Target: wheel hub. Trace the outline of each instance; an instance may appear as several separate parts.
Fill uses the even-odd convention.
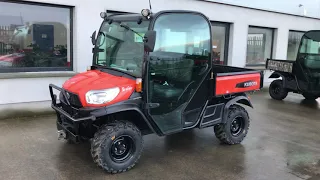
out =
[[[113,161],[118,162],[124,161],[125,160],[131,157],[134,151],[134,144],[133,139],[129,136],[119,136],[119,137],[115,139],[112,143],[110,150],[110,155]]]
[[[114,147],[114,151],[116,155],[122,155],[126,150],[127,149],[126,146],[125,142],[122,141],[124,140],[122,140],[118,141],[117,143],[115,143]]]
[[[230,126],[231,134],[234,136],[238,136],[241,132],[242,134],[242,132],[244,128],[244,121],[242,117],[238,116],[239,117],[235,117],[231,123],[231,128]]]
[[[275,94],[279,94],[280,92],[280,87],[279,86],[275,86],[273,89],[273,91]]]

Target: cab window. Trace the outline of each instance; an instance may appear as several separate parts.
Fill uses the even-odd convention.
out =
[[[302,37],[301,44],[298,57],[304,68],[310,69],[314,69],[319,70],[320,68],[320,32],[319,34],[320,31],[311,31],[307,33]]]

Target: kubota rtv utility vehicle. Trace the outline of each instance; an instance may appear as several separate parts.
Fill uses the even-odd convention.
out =
[[[269,93],[272,98],[278,100],[282,100],[286,98],[289,92],[301,94],[308,100],[314,100],[320,97],[320,30],[313,30],[307,32],[302,36],[298,50],[296,60],[286,60],[268,59],[266,65],[266,69],[272,70],[274,71],[269,78],[282,78],[272,81],[269,87]]]
[[[134,166],[140,157],[143,147],[143,140],[142,135],[153,133],[162,136],[183,131],[188,129],[214,127],[215,136],[223,142],[229,144],[238,144],[243,140],[248,132],[249,118],[247,111],[237,103],[253,107],[245,92],[259,90],[263,84],[263,72],[240,68],[212,64],[212,48],[211,25],[207,17],[198,12],[173,10],[160,12],[153,14],[145,8],[140,14],[133,14],[106,16],[106,12],[101,14],[103,21],[98,33],[93,32],[92,41],[94,45],[92,66],[87,72],[79,73],[65,82],[62,88],[50,84],[49,88],[52,100],[52,108],[57,112],[57,125],[59,136],[77,143],[87,139],[91,140],[91,152],[94,162],[109,173],[116,173],[128,170]],[[57,89],[60,93],[54,93]]]

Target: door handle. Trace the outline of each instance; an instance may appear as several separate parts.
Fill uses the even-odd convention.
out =
[[[146,108],[149,109],[156,108],[160,106],[160,104],[158,103],[147,103],[146,106],[147,104]]]

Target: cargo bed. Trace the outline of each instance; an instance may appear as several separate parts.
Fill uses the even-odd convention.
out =
[[[246,92],[255,91],[262,88],[263,86],[263,71],[259,71],[245,68],[236,67],[220,65],[213,65],[213,76],[215,76],[215,95],[226,95],[238,93],[242,92]]]

